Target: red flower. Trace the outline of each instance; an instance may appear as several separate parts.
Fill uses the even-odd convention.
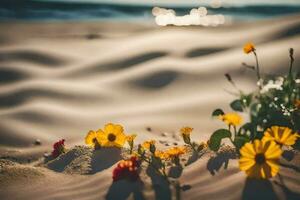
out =
[[[138,169],[139,167],[139,163],[136,156],[135,158],[134,156],[127,160],[122,160],[118,163],[117,167],[113,170],[113,181],[117,181],[123,179],[127,179],[132,181],[136,181],[139,177]]]
[[[65,141],[63,138],[62,140],[58,140],[60,141],[54,143],[53,146],[52,157],[56,158],[57,157],[61,154],[65,152],[65,147],[64,143]]]

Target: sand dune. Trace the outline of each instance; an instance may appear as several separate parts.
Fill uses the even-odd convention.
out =
[[[71,175],[67,173],[60,173],[63,169],[53,170],[62,164],[53,163],[49,170],[43,167],[34,167],[43,154],[51,150],[51,143],[65,137],[67,146],[82,145],[85,134],[91,129],[98,129],[108,122],[122,123],[129,133],[138,133],[138,141],[151,138],[161,139],[170,142],[178,142],[177,131],[182,125],[189,125],[195,128],[195,139],[204,140],[221,124],[210,117],[211,111],[220,106],[229,111],[228,104],[234,97],[227,91],[234,91],[224,78],[225,73],[231,73],[241,89],[249,91],[255,88],[255,74],[242,67],[242,62],[254,64],[253,57],[243,54],[241,47],[246,42],[251,41],[256,44],[262,70],[266,73],[279,74],[288,72],[288,49],[292,46],[295,50],[295,68],[300,69],[300,16],[292,16],[275,21],[229,25],[215,28],[181,27],[156,27],[152,25],[85,22],[75,23],[0,23],[0,48],[0,156],[26,163],[30,157],[29,164],[6,164],[8,173],[1,178],[5,183],[1,181],[0,195],[1,199],[116,199],[115,194],[119,187],[123,187],[123,198],[150,199],[168,199],[156,188],[152,189],[150,185],[151,179],[145,176],[145,185],[137,183],[111,183],[112,167],[116,161],[112,162],[92,175]],[[298,168],[287,166],[282,169],[283,184],[277,179],[270,182],[254,183],[238,170],[236,159],[230,157],[228,169],[224,170],[224,160],[207,155],[188,166],[180,181],[184,185],[188,185],[192,188],[181,193],[182,199],[299,199],[300,179]],[[30,169],[23,180],[11,176],[10,170],[20,171]],[[33,146],[35,139],[42,140],[42,146]],[[174,190],[165,193],[174,196]],[[162,136],[163,132],[169,133],[167,137]],[[146,127],[151,127],[152,131],[147,131]]]

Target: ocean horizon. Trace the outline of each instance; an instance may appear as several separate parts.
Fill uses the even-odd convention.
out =
[[[148,21],[155,20],[151,12],[154,5],[133,4],[100,2],[84,2],[80,1],[76,2],[64,1],[46,1],[24,0],[5,0],[1,2],[0,9],[0,21],[9,21],[13,20],[30,21],[55,21],[78,20],[82,21],[97,20],[135,21]],[[300,5],[286,4],[256,4],[258,5],[253,4],[241,6],[230,6],[215,8],[210,7],[204,4],[199,4],[197,7],[206,6],[209,14],[220,14],[233,20],[234,21],[248,21],[265,19],[300,13]],[[179,5],[165,7],[167,8],[175,10],[177,15],[183,15],[188,14],[191,9],[196,7],[195,6]]]

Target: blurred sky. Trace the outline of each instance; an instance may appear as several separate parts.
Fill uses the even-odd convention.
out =
[[[198,5],[209,5],[212,3],[216,3],[221,2],[223,5],[228,6],[234,6],[255,5],[300,5],[300,0],[43,0],[46,1],[50,1],[79,2],[93,2],[108,3],[113,4],[111,3],[120,4],[145,4],[150,5],[166,5],[166,6],[170,5],[174,6],[179,5],[189,6],[193,5],[197,6]]]

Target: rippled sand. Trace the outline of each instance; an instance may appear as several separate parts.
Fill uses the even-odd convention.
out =
[[[248,91],[255,89],[255,73],[243,68],[241,63],[254,64],[254,58],[250,55],[245,55],[242,50],[242,45],[250,40],[256,44],[261,66],[264,73],[280,74],[288,71],[288,49],[292,46],[295,50],[295,69],[300,70],[300,16],[292,16],[278,20],[244,24],[237,24],[214,28],[184,27],[156,27],[152,25],[86,22],[54,23],[0,23],[0,156],[26,164],[4,163],[6,171],[0,174],[0,199],[119,199],[131,198],[164,199],[156,188],[152,189],[149,180],[143,185],[139,183],[130,184],[123,182],[112,184],[111,175],[114,163],[92,175],[72,175],[34,166],[46,151],[50,153],[52,142],[65,137],[67,147],[83,144],[83,139],[88,130],[101,128],[107,122],[122,123],[128,133],[138,133],[137,140],[152,139],[163,140],[171,144],[178,141],[177,130],[185,124],[196,128],[193,137],[196,140],[206,140],[215,128],[222,127],[220,122],[211,118],[211,112],[219,107],[229,111],[228,103],[234,99],[234,90],[224,77],[224,73],[230,73],[241,89]],[[209,154],[187,167],[180,181],[184,185],[189,185],[190,189],[181,193],[182,199],[299,199],[300,182],[299,167],[299,156],[282,168],[281,175],[283,182],[278,177],[270,182],[259,182],[247,180],[245,175],[237,168],[237,160],[223,156],[215,158]],[[42,146],[32,145],[36,139],[41,139]],[[228,169],[224,169],[224,163],[229,159]],[[170,191],[174,198],[174,191]],[[113,194],[122,195],[117,197]]]

